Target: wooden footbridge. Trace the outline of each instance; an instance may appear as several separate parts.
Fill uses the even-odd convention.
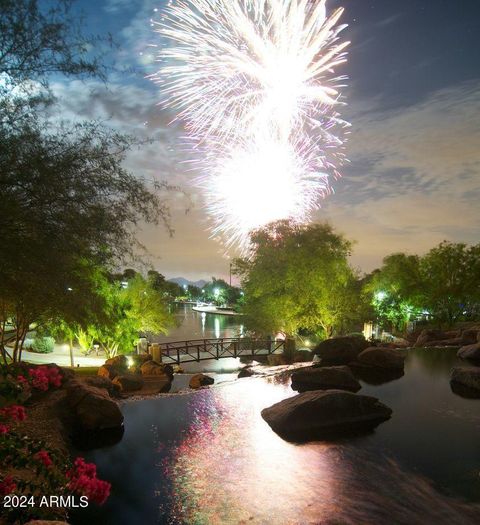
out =
[[[206,360],[226,358],[251,357],[267,356],[276,353],[282,353],[285,349],[285,340],[241,338],[220,338],[218,339],[205,339],[171,342],[150,345],[150,352],[155,360],[160,360],[166,363],[178,364],[192,362],[198,362]]]

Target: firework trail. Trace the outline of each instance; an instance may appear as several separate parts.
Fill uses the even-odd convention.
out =
[[[169,44],[159,52],[160,69],[151,78],[160,85],[163,106],[174,111],[176,118],[184,123],[191,146],[202,154],[197,166],[201,173],[199,180],[205,194],[209,213],[213,220],[212,232],[228,245],[248,246],[249,232],[272,221],[287,218],[300,222],[308,221],[323,196],[330,192],[329,176],[339,176],[338,169],[345,160],[343,148],[347,123],[341,119],[338,110],[341,103],[340,90],[344,85],[345,77],[335,75],[335,69],[345,62],[348,43],[340,40],[339,34],[346,26],[338,23],[344,9],[338,9],[327,17],[326,0],[313,3],[309,0],[180,0],[169,3],[155,29]]]

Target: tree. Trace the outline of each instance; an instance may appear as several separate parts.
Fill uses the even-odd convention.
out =
[[[201,299],[202,293],[201,289],[198,287],[194,285],[188,285],[187,288],[187,293],[188,299],[192,301]]]
[[[252,247],[251,258],[236,260],[234,264],[234,272],[241,277],[245,298],[244,310],[248,327],[256,331],[266,333],[283,332],[288,335],[295,335],[301,328],[322,333],[328,337],[348,324],[354,318],[359,299],[358,287],[356,283],[356,276],[348,264],[347,258],[350,253],[351,243],[335,232],[329,224],[297,225],[287,221],[281,221],[267,226],[253,233],[251,237]]]
[[[422,283],[422,303],[428,312],[441,324],[445,323],[450,326],[460,319],[477,319],[480,312],[480,244],[468,247],[465,243],[453,243],[445,241],[429,251],[420,261],[420,268]]]
[[[395,330],[403,330],[407,322],[418,318],[423,314],[428,315],[439,325],[445,324],[451,326],[457,321],[478,319],[480,312],[480,244],[469,247],[462,243],[453,243],[445,241],[432,249],[423,257],[398,253],[385,257],[383,266],[369,277],[365,290],[370,296],[379,319],[390,322]]]
[[[0,0],[0,124],[15,128],[23,125],[36,116],[41,109],[54,103],[54,99],[49,89],[49,77],[53,74],[79,78],[95,77],[106,80],[107,66],[103,63],[104,53],[113,43],[110,35],[102,36],[86,36],[82,31],[81,17],[72,13],[72,0],[53,0],[42,8],[37,0]]]
[[[168,328],[174,325],[174,318],[168,309],[168,305],[160,291],[154,289],[151,283],[138,273],[128,284],[126,288],[117,282],[110,282],[105,278],[101,289],[101,293],[105,300],[105,308],[103,321],[89,326],[85,332],[100,343],[108,358],[121,353],[127,353],[131,351],[142,333],[151,333],[158,334],[167,332]]]
[[[37,80],[46,84],[47,76],[53,73],[79,77],[103,75],[105,69],[101,56],[92,53],[92,48],[97,51],[102,43],[111,44],[111,37],[88,37],[82,34],[81,24],[78,17],[71,12],[73,2],[69,0],[59,0],[50,2],[50,7],[41,9],[37,0],[0,0],[0,70],[10,77],[18,81]]]
[[[238,288],[234,286],[230,286],[225,280],[212,277],[211,282],[207,283],[203,288],[202,296],[204,300],[213,302],[219,305],[227,304],[235,307],[241,302],[242,296],[242,291]]]
[[[421,296],[422,280],[420,268],[420,258],[415,255],[407,255],[403,253],[395,253],[384,258],[381,269],[374,271],[367,279],[363,290],[369,297],[370,301],[374,308],[380,322],[389,323],[394,331],[405,331],[408,322],[416,318],[421,312]]]
[[[141,220],[156,222],[161,218],[167,221],[167,212],[158,197],[149,190],[145,182],[126,171],[122,166],[123,157],[130,144],[129,139],[105,130],[95,124],[84,124],[62,132],[53,130],[48,134],[34,123],[27,128],[12,131],[0,126],[0,187],[2,196],[0,219],[0,298],[1,302],[0,335],[2,342],[5,332],[1,327],[13,323],[19,348],[15,347],[13,354],[14,359],[20,358],[23,341],[30,325],[46,317],[55,316],[71,295],[71,290],[87,288],[88,276],[84,276],[84,268],[90,265],[102,266],[134,256],[139,246],[134,234],[137,223]]]

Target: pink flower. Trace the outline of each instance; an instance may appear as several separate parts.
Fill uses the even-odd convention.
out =
[[[37,367],[29,369],[29,374],[31,378],[33,387],[39,390],[43,391],[47,391],[49,388],[49,386],[60,387],[62,383],[62,374],[60,370],[56,367],[42,366]]]
[[[44,450],[41,450],[37,453],[36,453],[34,457],[39,461],[46,467],[50,467],[53,463],[52,459],[50,457],[48,452]]]
[[[74,467],[67,472],[66,477],[71,480],[68,485],[69,489],[82,495],[87,496],[90,501],[100,504],[100,505],[104,503],[110,494],[111,484],[96,477],[96,465],[92,463],[86,463],[83,458],[79,457],[74,461]]]
[[[18,377],[17,375],[17,380],[18,382],[23,384],[24,385],[28,385],[28,381],[27,380],[23,375],[19,375]]]
[[[26,419],[26,415],[25,408],[19,405],[11,405],[13,406],[6,407],[0,410],[0,415],[18,421],[23,421]]]
[[[29,369],[29,374],[32,380],[32,386],[37,389],[43,391],[47,391],[49,387],[49,382],[48,377],[42,367],[37,367],[39,368],[33,369],[34,368]]]
[[[1,482],[0,483],[0,495],[4,496],[12,493],[16,490],[17,486],[15,482],[12,477],[13,476],[8,476]]]
[[[0,424],[0,435],[4,435],[4,434],[8,433],[9,429],[6,425]]]

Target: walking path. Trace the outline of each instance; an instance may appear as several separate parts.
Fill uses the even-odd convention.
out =
[[[55,345],[53,352],[44,354],[29,351],[24,349],[22,352],[22,360],[28,362],[35,364],[42,364],[55,363],[60,366],[71,367],[71,360],[68,345]],[[74,366],[87,367],[97,366],[98,367],[104,363],[106,358],[102,355],[98,356],[94,355],[86,356],[83,355],[78,348],[74,348]]]

